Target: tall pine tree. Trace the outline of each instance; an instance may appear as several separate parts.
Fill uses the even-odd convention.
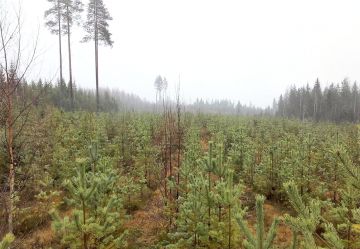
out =
[[[60,78],[59,80],[61,85],[63,82],[63,75],[62,54],[62,42],[61,38],[62,34],[62,23],[63,9],[63,5],[62,0],[47,0],[48,2],[52,4],[52,6],[50,9],[46,10],[44,15],[45,17],[46,22],[45,24],[48,28],[52,34],[54,34],[58,35],[59,51],[59,58],[60,68],[59,72],[60,74]]]
[[[90,0],[88,4],[87,11],[87,20],[84,26],[86,33],[85,37],[83,38],[83,42],[87,42],[91,40],[94,41],[95,49],[95,60],[96,82],[96,99],[97,111],[98,113],[100,108],[99,99],[99,91],[98,54],[98,46],[100,41],[105,45],[112,46],[113,44],[111,37],[112,34],[109,31],[109,26],[108,21],[113,20],[109,13],[102,0]]]
[[[83,10],[83,5],[81,1],[79,0],[62,0],[63,2],[63,6],[64,10],[62,10],[63,15],[64,19],[63,26],[64,34],[66,34],[68,39],[68,49],[69,71],[69,88],[70,92],[71,108],[73,111],[74,107],[74,97],[73,88],[74,88],[73,84],[72,63],[71,42],[71,27],[73,26],[74,22],[78,24],[80,19],[80,14]]]

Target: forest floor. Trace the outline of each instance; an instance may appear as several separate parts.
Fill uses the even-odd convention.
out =
[[[134,212],[131,219],[125,224],[125,229],[131,229],[132,233],[130,234],[130,238],[128,242],[130,248],[147,248],[155,244],[159,239],[159,235],[166,231],[167,226],[167,222],[166,218],[164,214],[164,208],[163,199],[160,191],[156,189],[152,194],[144,206],[144,207]]]
[[[283,216],[288,211],[284,209],[284,207],[279,204],[273,202],[267,201],[266,201],[264,205],[265,221],[265,225],[268,229],[270,227],[274,219],[277,217]],[[292,234],[290,227],[289,227],[282,221],[281,221],[278,227],[277,231],[277,235],[275,239],[275,243],[278,247],[283,248],[289,248],[290,244],[291,244]],[[251,220],[255,221],[254,219]]]
[[[30,233],[29,233],[22,237],[18,237],[15,242],[14,247],[14,248],[25,249],[35,248],[38,249],[43,248],[47,248],[53,243],[55,236],[53,231],[51,227],[51,222],[49,219],[49,221],[42,225],[38,227]]]

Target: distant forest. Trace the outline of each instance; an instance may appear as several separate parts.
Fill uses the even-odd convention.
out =
[[[136,112],[153,112],[157,110],[155,107],[156,103],[143,99],[136,95],[117,90],[105,89],[100,89],[99,100],[100,105],[99,107],[100,111],[105,112],[131,111]],[[209,101],[201,99],[197,99],[194,103],[187,104],[183,104],[183,109],[187,112],[217,114],[240,115],[246,116],[259,115],[270,115],[270,108],[264,109],[256,107],[252,105],[246,105],[239,102],[235,103],[228,100],[213,100]],[[39,82],[25,83],[22,84],[23,92],[37,92],[40,97],[38,101],[55,106],[65,111],[71,111],[71,101],[69,93],[70,90],[68,85],[64,83],[51,84],[45,83],[40,80]],[[75,110],[90,111],[96,112],[96,97],[95,90],[74,87],[74,106]],[[165,97],[167,104],[175,106],[175,102]],[[162,106],[162,101],[157,104]]]
[[[192,103],[183,103],[183,108],[185,112],[249,116],[274,116],[292,118],[303,120],[340,122],[358,122],[360,113],[360,95],[359,88],[356,82],[351,84],[348,79],[344,79],[341,83],[335,84],[331,84],[322,89],[319,79],[317,79],[311,88],[309,84],[299,88],[292,86],[283,94],[278,99],[273,101],[272,107],[262,108],[228,100],[208,100],[198,99]],[[105,89],[100,89],[100,111],[105,112],[131,111],[134,112],[153,112],[157,110],[155,102],[151,102],[136,95],[117,90]],[[44,83],[41,81],[22,84],[22,93],[38,92],[40,97],[37,101],[52,105],[66,111],[71,111],[71,101],[69,97],[69,87],[64,83],[50,84]],[[74,87],[74,110],[91,111],[96,112],[96,97],[95,90]],[[175,102],[164,97],[165,101],[169,104],[175,106]]]
[[[331,84],[323,89],[318,78],[311,89],[308,83],[305,87],[296,88],[294,85],[285,94],[280,96],[277,102],[274,100],[273,108],[277,116],[291,118],[296,118],[302,120],[326,121],[341,122],[355,122],[359,121],[360,103],[360,95],[358,86],[356,82],[351,84],[348,79],[344,79],[341,83],[335,84]]]

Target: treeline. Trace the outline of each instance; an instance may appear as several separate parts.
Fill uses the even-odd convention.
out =
[[[37,106],[42,105],[50,105],[58,108],[64,111],[69,111],[73,110],[95,112],[96,110],[96,93],[94,89],[78,88],[74,87],[74,100],[73,104],[69,94],[69,86],[64,83],[50,84],[40,80],[37,82],[28,83],[24,81],[21,85],[21,90],[17,91],[20,97],[24,94],[28,95],[23,98],[31,98],[31,96],[39,96],[38,100],[34,102]],[[107,89],[100,89],[99,93],[100,103],[100,112],[107,112],[134,111],[145,112],[152,110],[152,103],[143,99],[136,95],[123,92],[123,91]]]
[[[276,115],[281,117],[296,118],[303,120],[325,121],[338,122],[357,122],[359,119],[360,104],[359,102],[360,94],[358,86],[356,82],[351,84],[348,79],[344,79],[341,83],[335,84],[333,83],[323,89],[322,88],[319,79],[317,79],[312,88],[308,85],[298,88],[294,86],[289,89],[285,94],[280,96],[277,102],[275,100],[273,108],[276,112]]]
[[[254,106],[250,104],[250,105],[241,104],[240,102],[235,103],[229,100],[213,100],[209,101],[201,99],[197,99],[194,103],[187,105],[187,111],[193,112],[213,114],[217,114],[238,115],[242,116],[263,115],[271,115],[273,111],[269,108],[265,109]]]
[[[80,88],[74,87],[73,93],[74,97],[73,104],[69,92],[69,85],[64,83],[50,84],[40,80],[36,82],[27,83],[25,80],[21,85],[22,89],[18,91],[18,95],[28,99],[38,95],[40,96],[37,105],[43,104],[53,106],[59,108],[64,111],[71,111],[71,110],[96,112],[96,91],[93,89]],[[99,94],[100,102],[99,111],[104,112],[119,112],[123,111],[146,112],[155,112],[161,110],[162,102],[154,103],[141,98],[134,94],[130,94],[123,91],[110,89],[100,89]],[[242,105],[239,101],[237,104],[228,100],[218,100],[206,101],[197,99],[194,103],[188,104],[184,104],[184,109],[186,112],[197,113],[221,114],[247,116],[256,115],[270,115],[273,110],[259,108],[252,105]],[[176,103],[170,100],[166,100],[166,105],[175,107]],[[159,108],[155,107],[159,104]],[[24,94],[28,96],[21,96]]]
[[[303,87],[298,88],[294,86],[287,90],[285,94],[280,96],[278,100],[274,102],[272,107],[262,108],[228,100],[208,100],[198,99],[192,103],[183,103],[182,105],[184,112],[246,116],[270,116],[274,115],[278,117],[294,118],[302,120],[341,122],[355,122],[359,121],[360,109],[360,93],[356,82],[351,84],[348,79],[344,79],[340,84],[332,84],[322,88],[318,79],[311,88],[309,84]],[[79,88],[75,87],[73,93],[74,97],[73,104],[69,92],[69,85],[59,82],[56,84],[45,83],[41,80],[29,83],[25,81],[21,83],[21,90],[17,91],[21,95],[25,94],[24,99],[34,98],[34,96],[41,96],[36,102],[42,103],[56,107],[66,111],[77,110],[95,112],[97,108],[96,101],[96,91],[93,89]],[[155,103],[142,98],[134,94],[130,94],[119,90],[99,88],[99,112],[119,112],[123,111],[146,112],[157,112],[161,110],[164,103],[168,106],[175,108],[176,102],[166,97],[162,97],[164,101],[157,100]]]

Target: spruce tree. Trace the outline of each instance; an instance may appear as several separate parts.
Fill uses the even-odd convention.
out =
[[[109,31],[109,26],[108,21],[113,20],[109,13],[108,9],[104,6],[103,0],[90,0],[87,7],[87,20],[84,25],[84,27],[86,34],[83,39],[83,42],[94,41],[95,49],[95,55],[96,89],[96,99],[97,113],[100,109],[99,96],[99,75],[98,68],[99,70],[98,61],[98,46],[100,41],[105,45],[112,46],[113,44],[111,37],[112,34]]]

